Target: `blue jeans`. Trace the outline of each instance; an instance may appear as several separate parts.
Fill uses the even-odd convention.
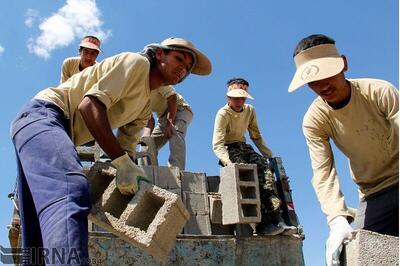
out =
[[[22,264],[37,265],[58,265],[62,264],[77,265],[83,265],[88,264],[88,241],[87,216],[91,207],[88,181],[85,175],[76,150],[68,134],[69,121],[64,117],[62,110],[52,103],[40,100],[31,100],[16,117],[11,126],[11,133],[15,149],[18,168],[18,195],[22,228],[22,246],[26,252],[22,259]]]

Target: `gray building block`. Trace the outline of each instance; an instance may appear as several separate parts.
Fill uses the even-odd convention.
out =
[[[188,210],[190,214],[190,219],[186,224],[184,228],[184,234],[205,235],[211,235],[211,227],[210,223],[209,210],[208,195],[205,193],[199,193],[189,192],[183,191],[183,198],[185,205]]]
[[[168,190],[170,189],[174,189],[181,188],[180,172],[178,167],[156,166],[153,167],[154,171],[154,183],[155,185]]]
[[[399,265],[399,238],[397,237],[379,234],[374,232],[363,230],[359,230],[356,234],[355,238],[345,245],[342,254],[341,260],[341,265],[346,266],[364,266],[387,265]]]
[[[208,196],[209,200],[210,212],[210,220],[212,224],[222,224],[222,205],[221,194],[217,193],[209,193]]]
[[[220,185],[219,189],[222,196],[222,222],[225,226],[227,224],[248,223],[258,223],[261,221],[260,204],[260,198],[257,175],[256,165],[252,164],[232,164],[220,169]]]
[[[206,174],[204,173],[194,172],[182,171],[181,174],[182,191],[205,193],[209,190],[207,190],[207,185]]]
[[[140,183],[140,189],[134,196],[128,196],[121,194],[115,184],[114,178],[116,171],[109,163],[102,163],[98,162],[93,167],[88,176],[91,186],[91,198],[93,205],[89,218],[93,223],[103,228],[130,243],[148,252],[148,253],[161,260],[165,259],[168,255],[172,248],[177,234],[181,232],[185,223],[189,219],[189,215],[178,195],[153,185],[143,182]]]

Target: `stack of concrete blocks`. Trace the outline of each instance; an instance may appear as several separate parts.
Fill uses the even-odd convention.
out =
[[[387,265],[399,265],[399,237],[384,235],[364,230],[359,230],[351,241],[345,244],[340,261],[342,266],[364,266]]]
[[[175,243],[176,235],[181,232],[182,228],[189,218],[189,214],[183,204],[178,195],[156,186],[143,182],[140,183],[140,190],[133,196],[128,196],[121,194],[115,184],[116,169],[110,163],[100,162],[96,162],[92,167],[88,174],[88,178],[91,185],[91,199],[93,206],[89,218],[94,223],[113,233],[122,239],[143,250],[155,257],[161,260],[167,258]]]
[[[199,235],[212,235],[209,212],[210,213],[208,200],[206,174],[204,173],[197,173],[193,172],[181,171],[182,192],[183,200],[191,216],[189,220],[186,224],[184,228],[184,234]]]
[[[231,224],[252,224],[261,222],[260,202],[260,198],[258,182],[256,165],[252,164],[232,164],[220,169],[220,185],[219,189],[221,193],[222,207],[222,222],[224,225]]]

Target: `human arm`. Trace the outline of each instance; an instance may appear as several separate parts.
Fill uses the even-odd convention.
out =
[[[153,115],[152,115],[150,119],[148,121],[146,126],[143,130],[143,132],[142,136],[145,137],[150,136],[152,132],[154,129],[155,125],[155,121]]]
[[[250,137],[263,156],[266,158],[270,158],[273,156],[272,152],[267,146],[261,134],[259,129],[255,111],[253,110],[250,119],[248,128],[249,134]]]
[[[229,155],[228,151],[225,147],[225,141],[226,129],[228,122],[226,118],[222,115],[219,113],[217,113],[215,120],[214,130],[213,135],[213,150],[215,154],[222,163],[224,166],[228,165],[232,163],[230,159],[229,160]]]
[[[174,133],[174,129],[175,121],[177,110],[177,98],[176,94],[172,94],[174,95],[170,95],[167,99],[167,123],[165,129],[164,128],[164,133],[167,138],[170,138]]]
[[[64,61],[61,68],[61,73],[60,84],[64,82],[70,77],[67,70],[68,70],[67,67],[67,60],[64,60]]]
[[[396,137],[398,137],[399,125],[398,117],[399,107],[399,94],[397,89],[389,83],[388,84],[388,85],[384,87],[379,91],[379,95],[378,106],[381,111],[389,122],[394,132]]]

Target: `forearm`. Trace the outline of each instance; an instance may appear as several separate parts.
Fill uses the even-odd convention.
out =
[[[151,134],[154,129],[155,125],[155,121],[153,115],[148,121],[146,126],[143,130],[143,136],[150,136]]]
[[[177,97],[175,94],[170,96],[167,99],[168,110],[167,115],[167,120],[173,124],[175,123],[175,121],[177,110]]]
[[[91,96],[86,96],[79,105],[78,108],[83,118],[88,129],[92,135],[99,145],[108,156],[113,160],[121,156],[125,153],[112,131],[111,126],[108,119],[106,109],[104,105],[96,98]]]

